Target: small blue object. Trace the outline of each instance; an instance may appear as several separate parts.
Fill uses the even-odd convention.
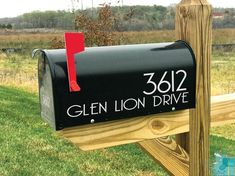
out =
[[[216,161],[214,164],[213,171],[213,175],[218,176],[235,176],[235,157],[230,157],[221,155],[217,153],[215,153]]]

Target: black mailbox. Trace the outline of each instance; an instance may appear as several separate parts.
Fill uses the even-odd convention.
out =
[[[75,58],[77,81],[81,89],[79,92],[70,92],[68,81],[68,77],[66,57],[66,50],[62,49],[58,50],[43,50],[38,65],[39,87],[41,114],[42,118],[44,119],[57,130],[72,126],[101,122],[120,119],[172,111],[193,108],[195,107],[195,91],[196,71],[195,58],[192,50],[189,45],[182,41],[178,41],[173,43],[149,44],[118,46],[86,48],[85,52],[76,55]]]

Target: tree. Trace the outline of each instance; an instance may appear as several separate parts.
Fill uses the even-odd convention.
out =
[[[12,29],[13,28],[11,24],[7,24],[6,27],[8,29]]]

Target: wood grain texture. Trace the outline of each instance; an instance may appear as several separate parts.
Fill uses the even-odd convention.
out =
[[[147,140],[140,142],[139,143],[139,144],[143,150],[147,153],[156,161],[163,167],[168,171],[168,173],[172,175],[183,176],[187,176],[189,173],[189,157],[187,152],[173,140],[171,138],[167,137],[162,137],[164,138],[160,138],[151,140]]]
[[[139,143],[143,150],[147,153],[158,163],[164,167],[167,172],[171,175],[189,175],[189,159],[188,152],[181,147],[177,142],[173,140],[168,137],[164,137],[164,138],[153,139],[151,140],[147,140],[139,142]],[[213,108],[212,115],[212,126],[220,126],[229,123],[234,123],[235,121],[235,109],[233,110],[232,108],[235,104],[235,94],[232,94],[228,95],[212,97],[212,103],[213,101],[212,110]],[[190,136],[188,135],[183,135],[186,136]]]
[[[210,79],[210,67],[212,39],[212,20],[211,16],[212,12],[212,8],[210,4],[205,0],[182,0],[177,7],[176,14],[176,35],[178,39],[184,40],[190,44],[194,51],[196,58],[196,64],[197,68],[196,75],[196,107],[194,110],[190,110],[190,118],[189,122],[190,126],[189,140],[190,154],[190,176],[209,176],[209,147],[210,149],[209,140],[210,118],[210,92],[211,88]],[[182,135],[182,140],[184,140],[188,137]],[[180,142],[179,137],[177,137],[178,141],[176,142]]]
[[[188,124],[182,124],[188,122],[186,119],[189,115],[188,109],[183,111],[180,111],[168,113],[162,113],[157,115],[153,115],[141,117],[125,119],[126,120],[113,121],[104,123],[100,123],[88,125],[69,128],[60,131],[60,134],[67,138],[77,145],[83,150],[90,150],[118,145],[137,142],[142,141],[147,139],[151,139],[168,135],[173,135],[178,131],[182,131],[181,126],[185,126]],[[183,118],[177,118],[179,117],[185,117]]]
[[[230,94],[218,96],[213,96],[211,99],[212,104],[211,107],[211,127],[215,127],[233,123],[235,123],[235,92],[234,94]]]
[[[142,141],[147,139],[151,139],[177,134],[183,133],[189,131],[189,110],[182,111],[169,113],[158,114],[150,116],[133,118],[117,121],[112,121],[104,123],[100,123],[74,127],[70,128],[66,128],[58,133],[69,140],[73,143],[77,145],[80,149],[85,150],[92,150],[96,149],[109,147],[118,145],[132,143]],[[235,123],[235,94],[229,94],[220,96],[212,97],[212,126],[218,126],[233,123]]]

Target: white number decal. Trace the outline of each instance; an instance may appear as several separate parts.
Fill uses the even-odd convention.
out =
[[[185,91],[188,89],[185,88],[181,88],[181,87],[185,80],[187,76],[187,75],[186,71],[182,70],[178,70],[176,73],[176,75],[180,73],[184,73],[182,74],[184,75],[176,91]]]
[[[172,92],[175,92],[175,81],[174,77],[175,79],[174,71],[172,71],[171,73],[172,79],[172,83],[171,81],[172,85]]]
[[[182,88],[182,86],[187,76],[187,72],[184,70],[179,70],[177,71],[171,71],[171,82],[163,79],[167,78],[166,77],[168,73],[168,71],[165,71],[158,84],[156,84],[153,80],[153,76],[154,78],[155,73],[145,73],[144,76],[149,76],[147,83],[148,84],[152,85],[153,89],[153,90],[149,92],[145,91],[142,92],[147,95],[151,95],[155,93],[157,89],[160,93],[166,93],[171,90],[173,91],[171,92],[185,91],[188,89],[186,88]],[[175,77],[182,73],[183,75],[183,76],[180,83],[179,84],[176,90],[174,89],[176,88],[175,81]],[[165,88],[166,89],[163,89],[162,85],[166,85]]]
[[[147,73],[143,75],[145,76],[149,76],[149,78],[147,82],[147,84],[151,84],[153,86],[153,90],[150,92],[143,91],[143,93],[147,95],[151,95],[152,94],[156,91],[157,87],[156,83],[152,81],[152,79],[154,75],[154,73]]]
[[[158,85],[158,89],[160,93],[164,93],[168,92],[171,88],[171,85],[169,81],[165,81],[163,80],[166,76],[168,72],[166,70],[160,81]],[[167,89],[166,90],[162,90],[161,88],[161,84],[162,86],[163,84],[167,84]]]

